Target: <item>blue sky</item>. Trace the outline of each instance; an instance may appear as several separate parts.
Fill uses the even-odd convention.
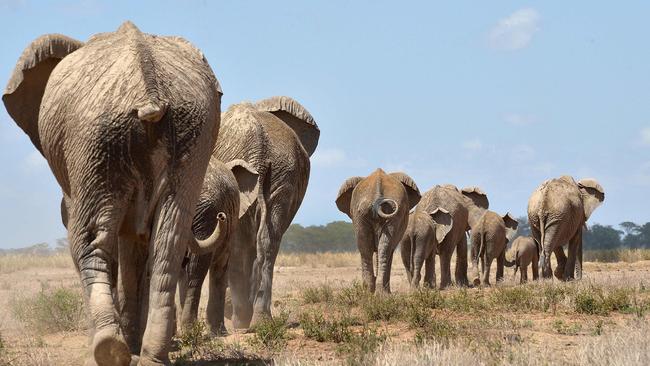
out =
[[[492,2],[298,1],[174,1],[134,2],[0,0],[0,85],[5,86],[19,54],[28,43],[43,33],[61,33],[84,41],[94,33],[112,31],[129,19],[147,33],[183,36],[204,51],[224,90],[224,108],[233,103],[276,95],[294,96],[314,115],[321,129],[321,139],[313,160],[309,189],[295,221],[302,224],[321,224],[345,218],[332,203],[340,185],[348,176],[365,175],[380,166],[389,171],[401,170],[412,176],[423,191],[438,183],[481,186],[489,195],[492,210],[524,215],[528,197],[542,180],[564,174],[597,178],[606,190],[606,203],[591,217],[591,223],[617,224],[623,221],[650,222],[650,51],[648,44],[650,3],[638,1],[619,4],[589,1],[530,3],[507,1]],[[59,217],[60,191],[48,167],[26,137],[0,107],[0,248],[21,247],[66,236]]]

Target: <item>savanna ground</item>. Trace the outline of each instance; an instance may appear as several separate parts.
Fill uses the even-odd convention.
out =
[[[367,293],[360,284],[359,258],[357,253],[280,255],[275,266],[273,319],[262,322],[250,333],[234,332],[225,337],[211,337],[200,322],[175,339],[173,359],[177,365],[239,364],[239,360],[247,360],[248,364],[262,364],[272,360],[277,364],[301,365],[326,364],[391,365],[395,364],[514,365],[566,364],[571,365],[650,365],[650,322],[650,251],[611,251],[585,255],[586,259],[620,260],[614,263],[586,262],[583,281],[562,284],[556,280],[518,285],[512,278],[512,269],[506,269],[506,281],[490,288],[409,291],[400,258],[395,258],[392,275],[392,295],[374,296]],[[0,365],[80,365],[87,356],[87,319],[81,299],[78,279],[68,255],[38,256],[8,255],[0,257]]]

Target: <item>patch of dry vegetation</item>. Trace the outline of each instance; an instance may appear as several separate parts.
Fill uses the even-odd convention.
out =
[[[10,306],[14,316],[30,330],[40,335],[50,333],[76,331],[84,329],[88,322],[80,289],[61,288],[52,289],[42,288],[38,294],[31,296],[18,296],[11,300]]]
[[[32,268],[75,268],[71,258],[71,256],[67,253],[56,253],[58,254],[46,255],[14,254],[0,255],[0,274],[5,274],[27,269]]]

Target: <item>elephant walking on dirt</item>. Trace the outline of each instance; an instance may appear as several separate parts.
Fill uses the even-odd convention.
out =
[[[520,283],[526,283],[528,279],[528,266],[532,265],[532,272],[533,280],[538,280],[539,275],[538,266],[539,255],[536,243],[532,237],[526,236],[527,237],[521,236],[515,239],[510,248],[506,252],[505,266],[510,267],[514,266],[513,279],[515,279],[518,269],[520,269]]]
[[[540,255],[540,263],[543,277],[548,278],[552,277],[550,258],[551,251],[556,254],[558,265],[555,271],[555,276],[562,280],[573,280],[575,275],[578,279],[582,279],[582,237],[584,225],[596,208],[601,205],[605,198],[605,194],[601,185],[594,179],[583,179],[576,182],[571,176],[562,176],[562,177],[545,181],[532,194],[528,203],[528,216],[533,237],[539,245]],[[561,247],[568,244],[568,259]]]
[[[497,259],[497,266],[496,278],[497,282],[503,281],[503,276],[505,261],[505,255],[507,244],[515,235],[517,230],[518,222],[508,213],[502,217],[490,210],[486,210],[477,222],[472,225],[470,238],[473,268],[474,272],[473,285],[477,286],[481,284],[489,286],[490,269],[493,260]],[[479,276],[479,258],[481,263],[481,273]]]
[[[452,184],[436,185],[424,194],[416,209],[420,211],[431,212],[439,208],[446,210],[452,217],[452,228],[442,241],[437,245],[441,263],[441,275],[440,288],[445,288],[451,285],[451,260],[454,249],[456,253],[455,279],[458,286],[468,286],[467,271],[467,241],[466,232],[471,226],[476,224],[485,211],[490,206],[487,196],[480,188],[470,187],[460,190]]]
[[[239,220],[248,210],[258,193],[257,188],[258,173],[243,160],[235,160],[224,164],[213,156],[208,167],[193,222],[192,227],[195,237],[205,238],[215,231],[219,233],[216,245],[212,248],[200,248],[193,239],[188,242],[188,247],[193,249],[187,252],[179,282],[179,301],[178,311],[181,328],[185,328],[197,320],[202,285],[209,270],[209,293],[207,307],[207,322],[213,334],[225,334],[224,318],[225,296],[228,278],[227,270],[231,249],[231,241],[238,227]]]
[[[126,22],[115,32],[97,34],[84,43],[56,34],[44,35],[30,44],[20,57],[3,95],[3,100],[8,112],[46,159],[63,192],[62,217],[67,227],[71,253],[79,275],[95,331],[92,339],[90,364],[109,365],[128,365],[132,360],[144,365],[169,364],[168,351],[173,332],[174,294],[188,238],[192,236],[191,223],[206,169],[219,130],[221,91],[212,70],[200,51],[181,38],[154,36],[142,33],[131,22]],[[119,263],[120,272],[128,273],[129,279],[122,282],[130,288],[114,299],[119,258],[126,251],[148,252],[148,264]],[[142,323],[146,325],[142,337],[132,332],[139,305],[136,300],[138,271],[146,273],[147,295]],[[214,234],[196,242],[203,247],[214,246]],[[118,313],[118,309],[133,310]]]
[[[258,172],[257,186],[257,195],[249,197],[251,201],[239,203],[252,206],[241,218],[232,242],[228,278],[233,308],[232,319],[234,328],[246,328],[260,318],[271,316],[271,296],[274,264],[278,253],[282,237],[299,209],[307,187],[310,173],[310,158],[317,146],[320,132],[314,119],[304,107],[290,97],[274,97],[254,103],[243,103],[231,106],[222,116],[222,123],[218,141],[214,154],[221,161],[240,159],[248,162],[252,168]]]
[[[431,212],[420,211],[416,210],[409,215],[409,222],[405,233],[400,243],[401,257],[406,270],[407,278],[411,288],[418,288],[421,277],[421,270],[424,263],[425,269],[424,286],[431,288],[435,288],[436,284],[435,267],[435,257],[437,253],[437,248],[440,242],[442,242],[453,226],[453,218],[445,209],[439,208]]]
[[[362,277],[365,284],[371,292],[375,292],[375,283],[378,277],[380,281],[380,292],[390,292],[390,276],[394,250],[403,236],[407,226],[409,211],[417,204],[421,197],[418,187],[410,177],[403,173],[396,173],[386,174],[382,169],[378,169],[367,177],[350,177],[342,185],[337,196],[336,203],[339,210],[349,216],[352,220],[359,250],[361,255]],[[373,266],[373,256],[376,252],[377,263]]]

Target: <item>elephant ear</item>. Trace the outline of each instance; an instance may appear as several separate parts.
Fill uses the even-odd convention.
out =
[[[240,159],[236,159],[227,163],[226,167],[231,170],[238,184],[240,193],[239,198],[240,205],[239,210],[239,218],[241,218],[256,201],[259,189],[258,178],[258,172],[245,161]]]
[[[595,179],[589,178],[579,180],[577,183],[582,195],[583,207],[584,208],[585,220],[588,220],[593,211],[601,205],[605,198],[605,193],[603,188]]]
[[[421,199],[421,195],[419,190],[416,184],[413,179],[404,173],[400,172],[389,173],[389,175],[397,179],[404,187],[407,193],[409,202],[409,209],[411,209],[417,205]]]
[[[448,211],[443,208],[436,208],[433,212],[429,213],[435,225],[436,229],[436,238],[438,243],[441,243],[445,238],[452,228],[453,224],[453,217]]]
[[[42,149],[38,131],[38,118],[41,101],[51,72],[60,61],[69,54],[82,47],[83,43],[63,35],[55,34],[48,34],[40,37],[27,46],[19,58],[3,94],[2,98],[8,113],[17,124],[29,137],[36,148],[42,153]]]
[[[466,187],[461,190],[462,194],[472,200],[475,205],[484,209],[489,209],[489,201],[487,196],[485,192],[481,188],[477,187]]]
[[[344,182],[340,188],[335,202],[339,210],[344,213],[351,217],[350,214],[350,207],[352,195],[354,188],[365,178],[356,176],[349,178]]]
[[[517,232],[518,225],[518,221],[509,214],[511,213],[506,213],[502,218],[504,222],[506,231],[506,237],[509,242],[513,239]]]
[[[303,147],[310,157],[314,152],[318,143],[320,131],[312,115],[300,104],[292,98],[284,96],[275,96],[270,98],[260,101],[255,104],[256,109],[269,112],[279,118],[292,128],[298,137]]]

